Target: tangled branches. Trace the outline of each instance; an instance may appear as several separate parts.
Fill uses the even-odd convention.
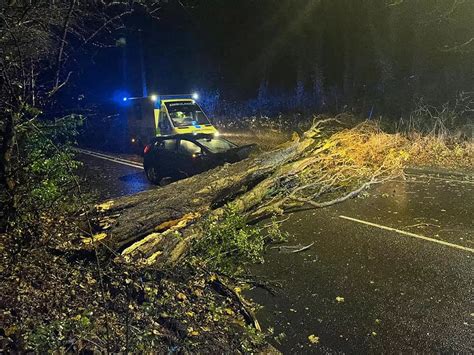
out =
[[[415,134],[436,137],[440,139],[461,138],[463,134],[468,138],[472,137],[472,124],[474,109],[474,96],[472,92],[461,92],[450,102],[446,102],[439,107],[431,105],[420,99],[415,110],[412,112],[407,120],[401,118],[396,127],[397,131],[403,132],[409,137]]]
[[[327,124],[335,120],[324,120],[314,125],[309,132],[316,138],[306,151],[293,164],[293,168],[283,175],[279,176],[275,184],[272,198],[251,215],[255,217],[260,217],[269,213],[281,213],[301,204],[308,204],[316,208],[320,208],[344,201],[357,195],[371,185],[401,174],[403,170],[403,166],[408,156],[406,152],[401,149],[404,140],[401,136],[387,134],[381,131],[375,124],[365,122],[352,129],[343,129],[326,138],[322,138],[321,124]]]

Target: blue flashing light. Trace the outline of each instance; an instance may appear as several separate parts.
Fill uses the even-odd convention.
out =
[[[192,94],[192,97],[194,100],[198,100],[199,98],[199,94],[195,92]]]
[[[125,102],[129,99],[127,97],[123,97],[122,101],[123,100]]]

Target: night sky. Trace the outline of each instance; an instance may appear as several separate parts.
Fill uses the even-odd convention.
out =
[[[106,102],[124,95],[142,96],[140,54],[142,49],[149,93],[173,94],[190,92],[194,90],[218,90],[223,97],[244,100],[256,97],[265,83],[270,92],[292,95],[299,82],[305,91],[315,91],[318,84],[327,97],[332,95],[350,106],[370,105],[375,102],[388,111],[401,107],[410,107],[415,97],[424,97],[435,102],[442,102],[451,98],[461,90],[472,90],[474,79],[473,48],[451,51],[474,35],[470,15],[474,10],[474,2],[464,2],[452,12],[446,1],[436,0],[405,1],[345,0],[220,1],[216,0],[183,2],[172,0],[163,3],[156,19],[139,11],[126,20],[126,29],[116,35],[117,39],[126,38],[126,45],[107,48],[98,48],[95,54],[83,58],[78,73],[80,78],[74,87],[72,97],[82,93],[88,102]]]

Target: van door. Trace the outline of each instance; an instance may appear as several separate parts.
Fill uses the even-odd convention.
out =
[[[172,134],[172,128],[166,109],[165,105],[162,105],[160,111],[158,123],[158,128],[160,132],[160,135],[168,135]]]

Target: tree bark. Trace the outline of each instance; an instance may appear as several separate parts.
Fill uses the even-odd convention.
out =
[[[297,146],[292,144],[277,151],[254,158],[244,160],[235,164],[222,166],[199,175],[148,191],[106,202],[97,206],[98,219],[102,225],[107,224],[107,237],[99,241],[114,251],[130,251],[133,243],[140,242],[140,249],[143,251],[150,235],[154,239],[162,238],[164,243],[166,238],[177,239],[173,237],[168,237],[165,232],[188,229],[204,216],[223,207],[228,202],[237,201],[239,197],[250,192],[274,173],[275,169],[289,159],[295,156],[298,152]],[[241,200],[241,210],[249,209],[246,202]],[[94,239],[85,239],[92,244]]]

